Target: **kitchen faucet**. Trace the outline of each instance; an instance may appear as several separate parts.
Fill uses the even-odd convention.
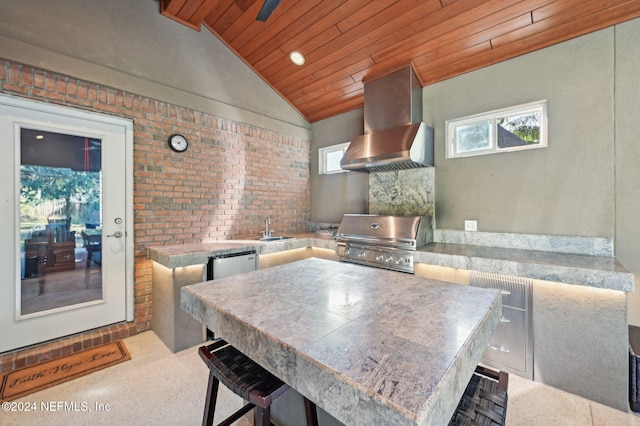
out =
[[[271,231],[269,230],[269,226],[271,222],[269,215],[265,220],[265,231],[261,231],[261,232],[265,238],[271,237]]]

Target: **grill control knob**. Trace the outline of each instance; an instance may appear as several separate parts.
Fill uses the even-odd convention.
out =
[[[394,260],[392,256],[388,256],[385,260],[388,264],[389,263],[393,262],[393,260]]]
[[[366,253],[364,252],[360,252],[358,255],[359,258],[364,258],[366,257]]]
[[[347,247],[344,251],[344,255],[347,256],[350,254],[350,249],[348,248]]]
[[[382,254],[378,254],[375,259],[376,259],[376,261],[382,262],[384,259],[384,255]]]
[[[399,265],[401,265],[403,263],[404,259],[403,258],[399,258],[396,260],[396,264]]]

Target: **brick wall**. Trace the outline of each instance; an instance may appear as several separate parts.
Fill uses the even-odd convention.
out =
[[[310,141],[242,123],[235,122],[190,109],[125,92],[112,87],[108,87],[12,62],[0,60],[0,92],[57,104],[134,119],[134,175],[135,321],[138,332],[149,328],[152,312],[151,267],[146,248],[153,246],[260,236],[266,215],[272,216],[272,229],[279,233],[307,230],[310,216],[310,198],[309,175]],[[167,146],[168,135],[182,133],[191,142],[188,151],[181,154],[171,151]]]

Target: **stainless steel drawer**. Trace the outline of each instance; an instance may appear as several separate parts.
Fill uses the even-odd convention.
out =
[[[517,277],[485,272],[470,271],[470,285],[501,290],[502,296],[502,317],[491,338],[490,344],[483,354],[483,362],[494,367],[517,374],[533,380],[533,347],[532,324],[532,292],[533,282],[530,278]]]
[[[521,339],[525,338],[528,332],[526,323],[527,313],[526,311],[509,307],[503,305],[502,310],[502,316],[500,321],[494,332],[502,335],[514,337]]]
[[[527,371],[526,366],[526,341],[521,338],[519,339],[507,336],[504,336],[494,332],[492,336],[489,344],[483,355],[483,359],[523,372]]]

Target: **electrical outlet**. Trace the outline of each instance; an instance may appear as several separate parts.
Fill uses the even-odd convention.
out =
[[[464,223],[464,227],[465,231],[470,231],[474,232],[477,231],[477,220],[465,220]]]

